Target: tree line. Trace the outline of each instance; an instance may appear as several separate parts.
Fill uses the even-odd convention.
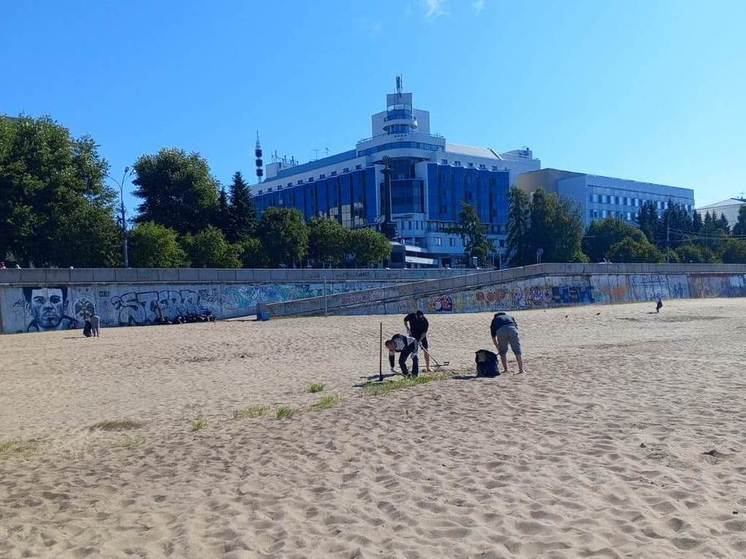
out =
[[[392,247],[383,235],[370,229],[347,230],[336,219],[318,218],[308,222],[296,209],[270,208],[258,219],[249,187],[239,171],[234,174],[227,190],[214,178],[204,157],[173,148],[142,156],[133,164],[135,193],[140,202],[129,233],[130,265],[138,267],[183,267],[374,266],[389,259]],[[122,224],[116,210],[117,193],[107,184],[109,168],[91,137],[73,138],[68,130],[48,118],[0,119],[0,259],[28,266],[114,267],[122,265]],[[639,228],[616,218],[596,220],[585,231],[579,213],[571,202],[540,189],[530,194],[514,188],[509,193],[507,236],[504,264],[519,266],[542,262],[706,262],[746,263],[746,207],[741,207],[737,223],[731,227],[723,215],[701,215],[671,203],[661,214],[652,202],[643,203],[636,217]],[[488,227],[481,223],[474,207],[463,203],[459,221],[446,231],[463,237],[466,258],[476,258],[482,266],[493,264],[498,250],[488,238]]]
[[[171,148],[139,157],[133,166],[135,195],[140,200],[129,236],[130,265],[138,267],[268,267],[313,265],[366,267],[380,264],[389,258],[391,250],[389,241],[378,232],[368,229],[348,230],[335,220],[319,218],[306,223],[303,215],[295,209],[271,208],[258,218],[249,187],[240,172],[235,172],[227,190],[213,177],[206,160],[198,154]],[[98,154],[98,147],[91,137],[73,138],[69,131],[47,117],[8,119],[0,118],[0,260],[14,261],[25,267],[32,266],[116,267],[122,265],[122,223],[116,207],[117,194],[108,183],[109,164]]]

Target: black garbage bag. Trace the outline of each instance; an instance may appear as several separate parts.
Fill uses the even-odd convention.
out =
[[[476,352],[475,357],[476,368],[477,376],[493,378],[499,376],[498,359],[497,354],[488,350],[482,349]]]

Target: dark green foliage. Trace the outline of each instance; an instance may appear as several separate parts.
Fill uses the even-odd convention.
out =
[[[647,240],[636,241],[631,238],[626,238],[610,247],[607,253],[607,257],[611,262],[622,263],[661,263],[665,261],[665,255]]]
[[[734,225],[732,229],[732,234],[736,236],[746,236],[746,203],[739,208],[739,211],[737,221]]]
[[[161,149],[157,154],[140,156],[134,166],[137,177],[133,182],[137,187],[134,194],[143,201],[138,207],[139,215],[135,220],[139,223],[152,221],[173,229],[180,235],[201,231],[214,222],[218,205],[219,195],[217,183],[211,175],[207,162],[197,153],[188,154],[179,148]]]
[[[584,252],[592,262],[600,262],[607,258],[607,252],[612,246],[626,238],[630,238],[635,241],[640,242],[647,239],[641,231],[632,225],[622,220],[614,218],[605,219],[593,221],[588,228],[582,244]]]
[[[184,267],[188,265],[188,259],[178,241],[176,232],[162,225],[151,222],[139,223],[129,234],[130,244],[130,262],[133,267],[152,268]]]
[[[491,255],[494,251],[494,247],[491,242],[487,237],[487,226],[481,224],[478,213],[473,205],[462,202],[462,208],[459,215],[459,225],[450,229],[449,233],[455,233],[460,235],[464,244],[465,250],[465,256],[469,259],[476,257],[480,266],[484,266],[488,264]]]
[[[11,255],[24,266],[109,266],[119,262],[122,237],[114,216],[115,193],[104,184],[109,165],[99,155],[94,141],[87,137],[76,139],[71,136],[68,130],[46,117],[37,119],[22,117],[14,120],[0,118],[0,261]]]
[[[257,229],[257,235],[264,249],[268,265],[275,268],[280,265],[293,266],[300,266],[307,253],[308,247],[308,230],[302,214],[296,209],[277,208],[273,207],[266,210],[263,215]]]
[[[569,202],[559,198],[556,194],[546,192],[541,188],[534,192],[529,205],[529,220],[528,227],[515,225],[509,221],[509,248],[512,252],[510,261],[514,265],[524,265],[536,263],[539,249],[543,251],[541,262],[582,262],[587,260],[581,249],[581,242],[583,235],[582,223],[577,211]],[[511,214],[522,215],[518,208],[525,207],[520,195],[515,193],[510,197],[513,207]]]
[[[708,263],[716,261],[715,255],[708,247],[698,244],[689,243],[681,245],[674,250],[678,257],[678,258],[681,263]]]
[[[655,205],[652,201],[645,201],[640,208],[637,215],[636,220],[639,227],[642,232],[652,244],[656,242],[656,234],[659,229],[659,217],[657,209]]]
[[[250,190],[249,186],[245,181],[240,172],[235,172],[232,183],[230,187],[230,192],[228,210],[228,221],[224,229],[227,239],[231,242],[239,242],[248,239],[255,234],[257,223],[257,215]]]
[[[535,261],[535,255],[530,255],[531,247],[527,241],[530,224],[531,201],[529,195],[525,192],[515,187],[510,190],[509,198],[507,246],[508,254],[512,254],[512,261],[517,265],[525,265]]]
[[[224,188],[221,188],[219,194],[217,207],[214,216],[214,225],[222,230],[227,235],[230,228],[230,210],[227,195]]]
[[[258,268],[266,265],[266,260],[261,242],[257,238],[249,237],[237,243],[239,250],[239,254],[243,267],[248,268]]]
[[[738,264],[746,264],[746,241],[735,239],[729,239],[723,242],[721,258],[723,263]]]
[[[358,267],[366,267],[378,265],[390,258],[391,254],[391,244],[387,238],[382,234],[370,229],[357,229],[348,232],[347,239],[347,252],[352,255],[354,265]]]
[[[347,238],[350,232],[337,221],[329,218],[318,218],[311,221],[308,225],[309,258],[314,265],[327,266],[339,266],[343,264],[348,243]]]
[[[184,249],[191,261],[192,267],[220,268],[234,268],[242,266],[239,256],[240,248],[227,242],[226,238],[221,230],[212,225],[194,235],[187,235],[181,240]]]

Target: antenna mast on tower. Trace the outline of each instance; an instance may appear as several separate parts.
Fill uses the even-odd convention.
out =
[[[260,143],[259,134],[257,130],[256,134],[257,138],[255,148],[255,156],[256,174],[258,182],[262,182],[264,173],[263,168],[263,153],[262,148]]]

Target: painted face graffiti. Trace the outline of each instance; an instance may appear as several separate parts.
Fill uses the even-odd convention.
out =
[[[42,331],[71,328],[75,327],[76,322],[72,317],[66,316],[65,312],[67,308],[67,289],[63,287],[55,287],[43,288],[23,288],[27,311],[32,319],[27,327],[27,331]]]

